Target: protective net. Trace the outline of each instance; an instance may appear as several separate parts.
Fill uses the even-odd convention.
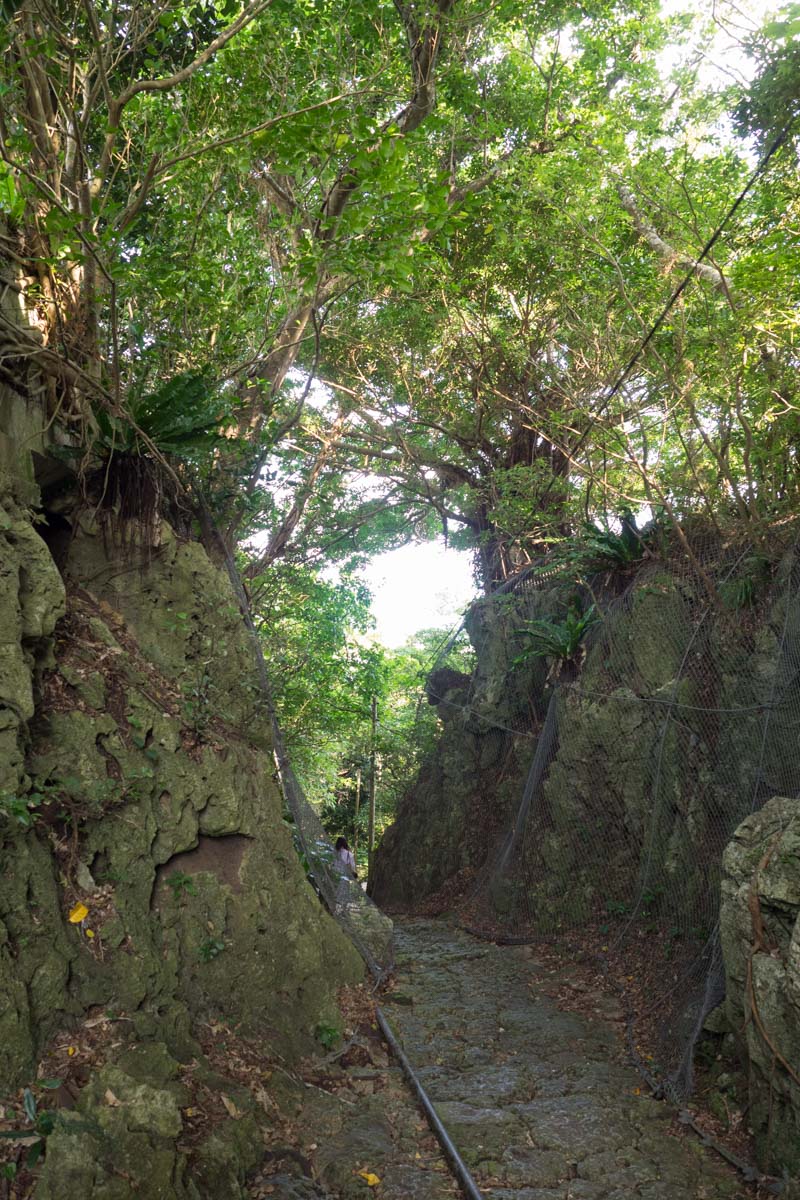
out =
[[[203,504],[205,518],[219,540],[230,581],[250,637],[263,701],[269,714],[277,775],[287,810],[291,818],[294,840],[309,879],[323,905],[342,927],[361,955],[374,978],[379,981],[391,970],[393,963],[392,924],[369,898],[361,886],[337,860],[334,848],[315,810],[308,801],[291,765],[273,703],[268,669],[245,591],[231,553],[214,527],[207,509]]]
[[[549,570],[532,570],[513,583],[509,593],[482,602],[497,640],[499,628],[511,646],[506,692],[487,697],[488,680],[476,675],[468,695],[444,697],[444,703],[461,704],[466,720],[491,725],[491,711],[498,711],[497,736],[513,734],[519,757],[527,751],[530,766],[513,822],[500,832],[462,911],[464,923],[476,932],[509,942],[548,939],[573,954],[596,957],[624,988],[631,1040],[646,1074],[674,1097],[691,1092],[693,1051],[706,1018],[725,995],[718,927],[722,852],[739,823],[773,795],[800,795],[800,564],[793,549],[773,568],[751,550],[729,549],[710,541],[687,557],[648,562],[623,578],[596,577],[569,601],[585,608],[593,601],[598,617],[575,656],[556,674],[553,656],[514,668],[526,626],[565,614],[566,592]]]
[[[316,812],[309,803],[287,757],[281,729],[272,713],[273,741],[278,776],[286,805],[292,817],[296,845],[301,854],[309,879],[323,904],[342,927],[358,950],[375,979],[382,978],[393,966],[392,924],[369,898],[358,881],[354,879],[338,864],[333,846]]]

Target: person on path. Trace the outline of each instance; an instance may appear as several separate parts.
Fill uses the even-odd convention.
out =
[[[341,836],[337,838],[335,846],[335,858],[336,864],[342,874],[351,875],[353,879],[358,879],[354,856],[345,837]]]

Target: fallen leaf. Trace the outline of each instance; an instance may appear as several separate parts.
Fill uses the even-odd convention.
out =
[[[73,1046],[69,1046],[67,1049],[68,1056],[70,1057],[74,1056],[76,1052],[76,1048]]]
[[[85,934],[87,938],[92,939],[96,936],[93,930],[87,928],[85,931]]]
[[[367,1170],[360,1170],[357,1174],[364,1179],[369,1187],[375,1187],[379,1185],[381,1179],[377,1175]]]
[[[243,1115],[232,1100],[224,1094],[221,1094],[220,1098],[228,1114],[234,1119],[238,1119]]]
[[[116,1096],[111,1089],[105,1089],[104,1098],[107,1104],[112,1107],[116,1107],[121,1106],[121,1101]]]
[[[88,915],[89,911],[88,907],[84,904],[79,902],[70,910],[68,918],[70,923],[77,924],[81,923]]]

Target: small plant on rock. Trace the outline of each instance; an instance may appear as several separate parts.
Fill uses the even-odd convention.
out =
[[[198,954],[201,960],[206,963],[211,961],[224,951],[225,947],[225,942],[221,938],[209,937],[202,942],[198,949]]]
[[[18,1128],[0,1131],[0,1138],[19,1140],[23,1138],[35,1138],[28,1147],[25,1164],[29,1170],[35,1165],[46,1149],[46,1140],[56,1126],[58,1114],[50,1109],[39,1109],[35,1096],[29,1087],[23,1090],[23,1107],[26,1124]],[[4,1171],[5,1178],[10,1180],[16,1178],[17,1170],[15,1163],[5,1164]],[[54,1079],[42,1081],[41,1086],[49,1090],[57,1089],[63,1081]]]
[[[593,525],[586,525],[581,539],[581,555],[587,568],[597,570],[622,569],[642,560],[645,548],[644,541],[636,529],[632,517],[627,513],[623,514],[621,531],[618,533],[609,528],[599,528]]]
[[[747,557],[741,565],[737,574],[723,581],[718,588],[724,606],[729,610],[735,611],[754,607],[768,586],[771,576],[770,563],[764,556],[754,554]]]
[[[3,790],[0,794],[0,816],[12,821],[25,828],[32,826],[36,819],[36,809],[41,802],[43,798],[39,793],[33,792],[26,795],[21,795]]]
[[[320,1022],[315,1029],[315,1036],[325,1049],[329,1051],[334,1047],[341,1037],[340,1031],[334,1026],[325,1022]]]
[[[565,621],[557,622],[543,619],[530,622],[519,631],[519,636],[528,638],[528,645],[512,662],[516,666],[536,657],[547,657],[554,661],[550,673],[557,675],[563,665],[576,660],[587,632],[599,620],[593,604],[582,614],[574,602],[569,605]]]
[[[173,897],[176,901],[183,895],[196,895],[197,893],[194,881],[192,876],[180,871],[174,871],[166,880],[167,885],[172,889]]]

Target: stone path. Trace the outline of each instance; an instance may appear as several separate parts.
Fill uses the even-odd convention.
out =
[[[552,990],[553,977],[522,948],[490,946],[440,922],[406,919],[396,924],[398,967],[396,988],[385,1012],[444,1123],[481,1189],[495,1200],[729,1200],[751,1195],[724,1163],[688,1137],[674,1136],[671,1109],[639,1093],[641,1079],[624,1060],[619,1033],[610,1020],[609,1001],[597,1000],[601,1012],[594,1021],[559,1009],[543,989]]]

